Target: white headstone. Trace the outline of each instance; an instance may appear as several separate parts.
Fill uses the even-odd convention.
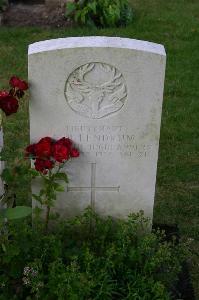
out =
[[[57,207],[60,213],[69,216],[76,215],[90,205],[99,213],[103,215],[111,215],[115,217],[124,217],[133,211],[144,210],[146,215],[152,217],[153,211],[161,116],[166,57],[165,51],[162,45],[130,39],[114,37],[79,37],[42,41],[29,46],[29,79],[31,90],[30,113],[30,132],[31,142],[35,142],[46,136],[51,136],[57,139],[64,136],[72,138],[81,151],[81,156],[70,163],[66,168],[70,181],[67,191],[59,195]]]

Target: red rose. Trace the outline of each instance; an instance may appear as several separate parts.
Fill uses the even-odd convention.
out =
[[[56,142],[53,147],[53,156],[56,161],[61,163],[65,160],[68,160],[69,158],[69,153],[70,155],[69,149],[65,146],[57,142]]]
[[[63,137],[63,138],[60,139],[55,143],[58,144],[62,145],[70,149],[72,146],[73,142],[68,138]]]
[[[70,153],[71,157],[79,157],[80,153],[79,152],[76,148],[73,148]]]
[[[23,91],[28,89],[28,85],[27,82],[24,81],[15,76],[11,77],[11,78],[9,82],[12,87],[17,88],[18,88],[18,89]]]
[[[48,169],[52,169],[54,167],[54,163],[50,160],[45,160],[44,163],[45,168]]]
[[[37,144],[32,144],[28,146],[27,146],[25,150],[26,152],[26,156],[33,155],[31,156],[35,156],[35,145]]]
[[[35,163],[34,161],[35,168],[36,170],[43,173],[45,171],[46,171],[44,167],[44,162],[43,164],[44,161],[40,159],[36,159]]]
[[[49,158],[51,156],[52,152],[52,139],[49,137],[44,137],[46,138],[42,138],[34,147],[34,150],[37,157],[42,158]]]
[[[45,138],[41,138],[38,143],[47,142],[52,143],[53,141],[51,137],[43,137]]]
[[[0,90],[0,99],[5,97],[9,96],[9,92],[7,91],[2,90],[1,92]]]
[[[48,160],[36,159],[35,164],[34,162],[35,168],[36,170],[44,174],[47,174],[47,170],[52,169],[54,165],[52,161]]]
[[[17,99],[12,96],[11,96],[5,92],[1,92],[0,99],[0,108],[4,111],[7,116],[11,115],[12,114],[17,112],[19,106],[18,101]],[[3,94],[3,93],[6,93],[4,97]]]

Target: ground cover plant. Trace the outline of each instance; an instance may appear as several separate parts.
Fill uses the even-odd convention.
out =
[[[198,198],[199,193],[198,180],[198,155],[199,145],[198,141],[199,131],[198,101],[199,91],[198,83],[199,79],[198,67],[199,55],[198,51],[199,41],[198,16],[199,4],[197,0],[186,0],[166,1],[162,0],[142,1],[135,0],[131,2],[135,12],[134,22],[125,28],[118,28],[116,33],[115,29],[76,28],[58,29],[26,28],[0,28],[0,89],[7,88],[7,78],[14,74],[27,79],[27,50],[28,44],[41,40],[60,37],[72,36],[97,35],[119,36],[147,40],[164,44],[167,52],[167,64],[160,147],[154,215],[155,223],[178,224],[181,236],[193,240],[192,249],[193,254],[190,258],[191,272],[197,300],[199,297],[199,260],[198,256],[199,244],[199,230],[198,217],[199,213]],[[24,149],[28,142],[28,129],[29,125],[28,116],[28,96],[16,115],[10,116],[5,129],[6,159],[11,167],[24,157]],[[28,177],[16,178],[15,187],[17,205],[30,203],[30,186]]]
[[[8,224],[8,238],[5,242],[5,249],[0,248],[0,299],[4,300],[15,299],[67,299],[71,300],[104,299],[128,299],[147,300],[156,299],[166,300],[175,299],[172,293],[183,261],[188,253],[184,244],[176,244],[174,240],[170,242],[165,242],[165,237],[161,232],[151,233],[148,229],[148,221],[144,218],[143,213],[131,214],[126,221],[114,221],[110,218],[101,219],[88,208],[83,215],[72,220],[59,222],[46,233],[43,222],[39,219],[35,220],[33,227],[26,222],[20,221]]]

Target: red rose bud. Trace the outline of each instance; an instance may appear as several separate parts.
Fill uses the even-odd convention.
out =
[[[17,112],[18,108],[19,107],[18,100],[12,96],[8,95],[4,96],[3,97],[1,92],[0,101],[0,108],[4,111],[7,116],[11,115],[12,114]]]
[[[56,142],[53,147],[53,156],[56,161],[60,163],[61,163],[65,160],[68,160],[69,158],[69,149],[65,146]]]
[[[51,156],[52,152],[52,139],[50,137],[47,137],[43,138],[36,144],[34,148],[35,152],[35,155],[39,158],[49,158]]]
[[[70,153],[70,156],[76,158],[74,157],[79,157],[80,153],[79,152],[76,148],[73,148]]]
[[[23,91],[28,89],[28,85],[27,82],[24,81],[15,76],[11,77],[11,78],[9,82],[10,85],[15,88],[19,88],[18,89]]]

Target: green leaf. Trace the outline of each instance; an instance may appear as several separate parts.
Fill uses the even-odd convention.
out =
[[[62,180],[67,183],[68,183],[68,178],[66,174],[62,172],[60,173],[54,174],[54,179],[61,180]]]
[[[10,169],[6,168],[5,168],[2,173],[1,176],[3,180],[7,183],[13,182],[13,175]]]
[[[89,8],[88,7],[84,7],[84,8],[81,12],[80,20],[82,24],[86,24],[86,17],[89,12]]]
[[[75,22],[79,22],[81,20],[81,16],[82,12],[81,10],[77,10],[74,17]]]
[[[49,185],[51,182],[51,180],[47,177],[42,177],[45,185]]]
[[[32,197],[41,204],[42,204],[42,201],[41,196],[34,194],[32,194]]]
[[[88,5],[88,9],[89,7],[91,11],[95,14],[96,14],[96,2],[92,2],[94,3],[88,3],[87,7]]]
[[[60,185],[56,187],[55,190],[59,192],[64,192],[65,190],[66,189],[62,186]]]
[[[6,248],[4,243],[2,243],[1,246],[2,246],[2,250],[5,252],[6,252]]]
[[[45,189],[41,189],[39,195],[41,197],[46,194],[46,190]]]
[[[68,2],[66,5],[66,9],[65,16],[68,17],[75,12],[76,8],[77,8],[76,4],[72,2]]]
[[[33,179],[34,178],[39,176],[39,172],[34,169],[30,168],[32,169],[29,169],[29,172]]]
[[[52,182],[51,188],[52,187],[53,187],[54,191],[56,191],[60,192],[61,190],[61,192],[65,190],[63,186],[56,182]],[[51,194],[53,193],[53,190],[51,189],[48,191],[48,194],[51,198]]]
[[[29,216],[32,212],[32,208],[31,207],[23,206],[17,206],[14,208],[9,208],[5,209],[3,213],[4,217],[8,219],[8,220],[12,220],[22,218]]]

